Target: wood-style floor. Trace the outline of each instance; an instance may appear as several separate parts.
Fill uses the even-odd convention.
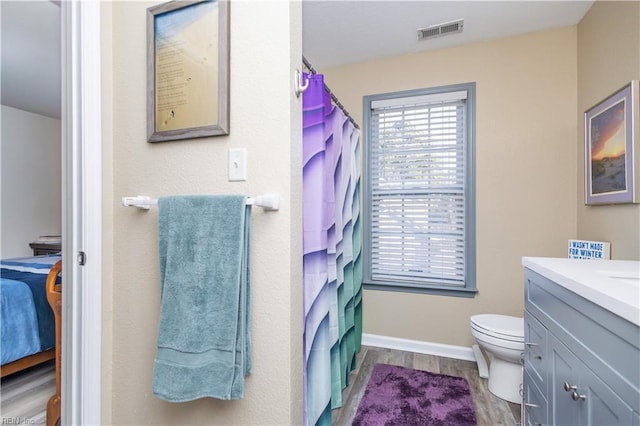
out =
[[[55,365],[53,360],[3,378],[0,387],[0,411],[2,424],[24,424],[29,425],[46,424],[46,406],[49,398],[55,394]]]
[[[364,346],[358,357],[357,369],[350,374],[350,385],[343,392],[343,407],[333,411],[333,425],[351,425],[354,416],[365,389],[373,367],[377,363],[387,363],[438,373],[466,378],[469,383],[479,426],[516,425],[520,423],[520,405],[509,403],[494,396],[488,391],[486,379],[479,378],[476,364],[473,362],[381,348]],[[3,424],[13,421],[13,424],[46,424],[46,403],[55,392],[55,374],[53,361],[2,379],[0,391],[0,408]]]
[[[332,412],[333,425],[351,425],[359,403],[363,395],[374,365],[378,363],[383,363],[402,366],[437,373],[460,377],[464,377],[468,381],[474,403],[478,426],[515,425],[520,424],[520,405],[511,403],[498,398],[489,392],[487,385],[487,380],[479,377],[476,363],[474,362],[381,348],[363,346],[358,358],[357,368],[350,375],[348,387],[343,391],[343,407]]]

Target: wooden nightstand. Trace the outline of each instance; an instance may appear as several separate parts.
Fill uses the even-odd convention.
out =
[[[34,256],[59,253],[61,250],[61,243],[43,243],[33,242],[28,245],[33,249],[33,254]]]

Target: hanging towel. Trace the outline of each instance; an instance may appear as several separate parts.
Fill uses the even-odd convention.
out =
[[[158,204],[161,305],[156,357],[154,364],[153,391],[158,398],[172,402],[183,402],[205,397],[212,397],[225,400],[243,398],[244,377],[251,372],[250,339],[250,292],[249,261],[250,207],[246,205],[245,197],[240,195],[216,196],[172,196],[160,198]]]

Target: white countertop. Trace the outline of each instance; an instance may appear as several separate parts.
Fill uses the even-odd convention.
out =
[[[594,303],[635,324],[640,326],[640,261],[608,260],[585,260],[561,258],[522,257],[523,266],[534,271]]]

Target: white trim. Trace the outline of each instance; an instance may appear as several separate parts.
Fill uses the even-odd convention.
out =
[[[82,83],[82,156],[84,184],[82,188],[82,204],[84,248],[87,257],[85,266],[81,268],[83,275],[81,334],[82,347],[80,348],[82,359],[81,382],[82,400],[79,423],[84,425],[101,424],[101,365],[102,315],[102,253],[101,249],[102,215],[102,181],[101,74],[101,29],[100,2],[83,2],[81,24],[81,67],[80,71]]]
[[[471,347],[458,346],[435,343],[385,336],[370,334],[362,334],[362,344],[368,346],[372,346],[405,351],[425,354],[476,362],[475,356]]]
[[[63,295],[62,338],[62,424],[101,424],[101,346],[102,332],[101,236],[102,229],[101,182],[101,87],[100,2],[69,1],[62,3],[62,56],[63,78],[62,93],[63,163],[63,277],[65,288]],[[77,260],[79,252],[87,253],[84,267]]]

